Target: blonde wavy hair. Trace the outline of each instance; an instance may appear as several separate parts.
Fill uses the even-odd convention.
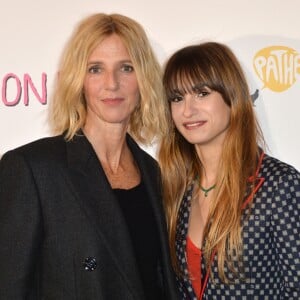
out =
[[[136,74],[139,87],[140,97],[140,103],[132,115],[130,120],[128,132],[139,142],[146,144],[150,144],[154,138],[163,134],[167,129],[167,124],[164,116],[166,108],[162,104],[162,100],[165,95],[163,89],[160,66],[155,56],[145,32],[139,23],[125,16],[117,14],[107,14],[99,13],[90,16],[85,19],[78,25],[65,48],[61,58],[57,79],[50,107],[50,113],[49,118],[54,133],[59,134],[64,133],[66,139],[70,140],[79,129],[83,127],[86,117],[86,101],[83,92],[83,84],[87,69],[87,61],[92,51],[107,37],[113,34],[117,34],[122,40],[129,53]]]
[[[209,269],[211,258],[215,250],[217,251],[219,277],[225,282],[228,282],[224,270],[225,263],[232,270],[236,258],[240,261],[242,254],[241,223],[242,207],[247,186],[247,179],[255,173],[259,152],[258,143],[263,141],[262,134],[254,113],[253,105],[244,73],[236,57],[228,47],[222,44],[213,42],[208,42],[186,47],[176,52],[170,57],[165,66],[163,81],[168,100],[179,93],[183,95],[188,92],[193,93],[192,87],[202,84],[221,94],[225,102],[230,108],[230,123],[224,145],[216,184],[216,196],[211,205],[208,220],[212,220],[204,230],[204,247],[203,251],[207,269]],[[182,275],[175,251],[176,227],[179,209],[184,193],[189,185],[193,183],[196,176],[202,176],[201,162],[192,144],[188,143],[176,129],[171,117],[170,104],[166,99],[165,104],[168,109],[167,119],[169,124],[169,131],[162,140],[158,150],[158,157],[161,168],[164,191],[164,203],[167,217],[172,263],[178,275]],[[195,184],[194,197],[200,191]]]

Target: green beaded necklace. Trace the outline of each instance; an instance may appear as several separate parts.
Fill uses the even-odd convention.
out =
[[[204,196],[207,197],[209,192],[215,188],[216,186],[216,184],[215,184],[210,187],[206,189],[204,187],[200,185],[200,189],[204,192]]]

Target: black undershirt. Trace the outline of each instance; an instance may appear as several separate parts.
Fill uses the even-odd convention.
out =
[[[144,288],[146,299],[153,300],[163,299],[163,293],[160,281],[161,274],[159,274],[160,267],[160,251],[158,234],[153,212],[144,184],[142,183],[137,186],[129,190],[119,189],[113,189],[116,195],[125,218],[127,224],[136,258],[137,263],[140,273],[140,275]]]

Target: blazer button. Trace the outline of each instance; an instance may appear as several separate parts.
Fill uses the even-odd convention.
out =
[[[96,258],[94,257],[88,257],[86,258],[85,259],[83,265],[84,266],[84,270],[87,271],[94,271],[96,269],[97,265]]]

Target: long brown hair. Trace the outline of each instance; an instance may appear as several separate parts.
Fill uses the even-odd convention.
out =
[[[218,269],[220,278],[225,282],[224,265],[226,264],[232,269],[233,263],[232,259],[236,254],[240,255],[242,246],[241,233],[241,223],[242,205],[247,186],[247,179],[255,173],[259,150],[258,143],[263,141],[261,132],[255,116],[247,82],[241,66],[232,51],[225,45],[213,42],[209,42],[186,47],[176,52],[170,57],[165,66],[163,82],[168,99],[179,91],[183,94],[190,91],[196,85],[204,85],[221,94],[225,102],[230,108],[230,123],[223,148],[217,180],[216,196],[211,205],[208,219],[213,220],[204,230],[205,243],[203,251],[207,269],[214,250],[218,252]],[[196,153],[194,145],[188,143],[176,129],[171,118],[170,105],[166,100],[165,105],[169,108],[167,116],[169,125],[169,131],[159,146],[158,157],[162,172],[164,192],[164,202],[166,211],[169,233],[169,238],[173,265],[178,274],[181,274],[175,251],[176,225],[180,206],[184,193],[196,176],[201,176],[201,162]]]

